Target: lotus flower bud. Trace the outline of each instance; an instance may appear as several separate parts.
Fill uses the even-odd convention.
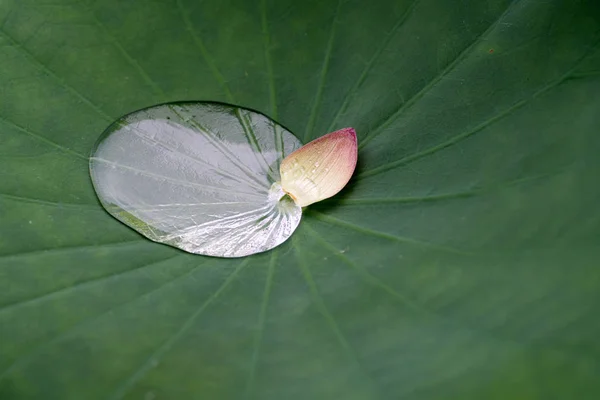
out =
[[[280,167],[281,181],[282,188],[299,206],[303,207],[333,196],[343,188],[351,178],[357,163],[357,139],[355,130],[351,128],[345,128],[325,135],[314,140],[288,155],[282,162]]]

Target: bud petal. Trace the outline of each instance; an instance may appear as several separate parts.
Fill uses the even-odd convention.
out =
[[[292,197],[299,206],[303,207],[330,197],[338,193],[349,181],[354,171],[357,161],[357,142],[356,133],[353,128],[344,128],[316,139],[288,155],[282,162],[280,167],[281,185],[284,191]]]

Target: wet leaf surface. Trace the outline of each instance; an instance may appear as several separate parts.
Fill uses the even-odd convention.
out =
[[[107,211],[121,221],[154,241],[171,245],[191,253],[222,257],[241,257],[270,250],[289,238],[300,222],[302,211],[280,188],[279,166],[285,156],[301,146],[297,138],[273,121],[258,113],[236,107],[213,103],[175,103],[156,106],[136,112],[116,121],[103,135],[90,158],[90,170],[96,192]]]
[[[600,157],[600,85],[599,10],[595,1],[427,0],[365,3],[357,1],[150,1],[146,2],[7,0],[0,2],[0,302],[0,398],[15,399],[399,399],[595,399],[599,397],[600,277]],[[214,100],[258,110],[283,124],[304,142],[348,125],[358,131],[359,167],[348,187],[335,198],[309,206],[292,238],[272,251],[240,259],[221,259],[192,255],[148,240],[109,215],[98,202],[89,177],[88,156],[103,129],[122,115],[157,104],[186,100]]]

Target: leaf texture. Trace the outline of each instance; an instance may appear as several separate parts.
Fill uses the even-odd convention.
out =
[[[0,8],[0,398],[7,399],[389,399],[597,399],[599,395],[600,236],[600,119],[600,10],[594,0],[463,0],[338,1],[180,0],[138,2],[79,0],[2,0]],[[98,201],[89,178],[88,156],[104,129],[122,115],[158,104],[187,100],[220,101],[263,112],[306,141],[349,125],[357,130],[359,147],[357,172],[342,194],[309,207],[292,238],[271,251],[242,259],[220,259],[191,255],[148,240],[109,216]]]

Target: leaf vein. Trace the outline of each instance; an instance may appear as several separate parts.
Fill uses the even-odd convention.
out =
[[[28,364],[30,362],[46,347],[58,342],[68,336],[69,333],[85,327],[102,317],[108,315],[116,310],[135,303],[141,299],[161,291],[161,290],[179,280],[186,278],[199,268],[201,266],[197,266],[169,280],[155,288],[130,300],[112,307],[98,315],[84,319],[75,325],[67,328],[61,332],[57,336],[38,345],[31,351],[26,354],[22,355],[5,370],[0,376],[0,382],[13,371]]]
[[[119,52],[124,59],[133,67],[147,85],[151,87],[155,95],[162,96],[165,94],[163,90],[160,87],[141,66],[138,61],[131,56],[127,50],[123,47],[118,39],[113,35],[109,31],[103,23],[97,18],[95,13],[85,1],[77,3],[82,5],[87,11],[90,14],[96,25],[109,39],[113,45]]]
[[[210,190],[221,193],[240,194],[251,197],[262,198],[255,193],[244,192],[239,190],[232,190],[221,187],[198,183],[199,182],[189,182],[142,170],[112,161],[96,157],[90,157],[91,160],[110,165],[116,167],[131,171],[134,173],[158,180],[161,180],[186,187],[190,187],[199,188],[205,190]]]
[[[266,0],[261,0],[261,21],[264,50],[264,54],[267,70],[269,85],[269,96],[271,111],[271,118],[277,119],[277,107],[274,75],[270,49],[271,45],[271,35],[268,22],[267,13]],[[276,142],[277,144],[277,137]]]
[[[331,216],[323,214],[314,210],[306,210],[312,215],[319,220],[330,223],[337,226],[351,229],[355,231],[366,235],[380,238],[404,243],[438,250],[458,254],[469,255],[465,251],[449,247],[439,245],[419,240],[382,232],[359,226],[349,222],[343,221]]]
[[[348,257],[337,249],[330,243],[325,240],[316,230],[307,223],[305,227],[312,232],[312,237],[316,239],[322,246],[324,248],[330,251],[336,257],[340,259],[358,273],[362,280],[383,290],[387,293],[398,299],[414,311],[424,312],[430,315],[430,312],[405,296],[399,293],[368,272],[365,268],[354,262]]]
[[[403,158],[366,171],[356,176],[356,180],[360,180],[372,176],[391,170],[395,169],[396,167],[408,165],[413,162],[425,157],[436,153],[474,135],[479,132],[510,115],[510,114],[526,105],[531,101],[541,96],[568,80],[572,73],[585,59],[589,55],[589,50],[564,74],[535,92],[528,98],[522,99],[513,104],[494,116],[479,124],[469,131],[457,135],[433,147]]]
[[[304,143],[312,136],[316,119],[317,112],[321,103],[324,90],[326,76],[328,71],[330,61],[333,50],[334,39],[339,16],[342,4],[342,0],[338,0],[338,4],[335,13],[331,27],[325,55],[321,70],[316,94],[311,109],[311,111],[304,136]]]
[[[149,240],[143,239],[135,239],[137,240],[121,241],[108,243],[84,245],[69,246],[23,252],[7,254],[0,254],[0,261],[10,259],[24,257],[43,255],[45,256],[50,255],[55,253],[59,253],[83,250],[92,250],[100,248],[128,246],[134,244],[147,244]]]
[[[228,100],[233,104],[234,99],[226,80],[220,71],[217,67],[215,62],[205,46],[203,41],[194,28],[188,14],[183,7],[181,0],[176,0],[177,7],[182,18],[187,31],[190,35],[194,43],[199,49],[211,72],[223,90]]]
[[[250,370],[247,381],[245,398],[249,398],[253,390],[256,377],[256,373],[260,351],[265,329],[267,311],[272,288],[273,279],[275,272],[275,267],[277,260],[277,254],[274,250],[271,254],[268,271],[263,294],[263,298],[258,318],[258,331],[256,332]]]
[[[419,1],[420,0],[414,0],[407,9],[394,25],[390,31],[386,34],[382,44],[375,52],[360,75],[346,95],[342,103],[332,120],[327,130],[329,133],[333,130],[337,121],[341,115],[347,108],[351,99],[353,98],[355,94],[364,82],[367,76],[381,55],[383,51],[389,44],[392,38],[395,34],[404,24],[406,22]]]
[[[471,190],[467,190],[460,192],[453,192],[434,195],[407,197],[371,198],[353,199],[351,198],[342,200],[340,204],[344,206],[361,205],[374,205],[424,203],[434,202],[447,200],[473,197],[487,193],[510,188],[522,183],[550,177],[563,172],[564,171],[558,171],[553,173],[535,175],[500,183],[500,184],[477,187]]]
[[[88,211],[104,211],[99,206],[90,204],[71,203],[67,203],[50,201],[39,199],[0,193],[0,198],[3,198],[7,200],[24,203],[38,204],[40,205],[59,208],[68,208],[77,210]]]
[[[108,399],[115,400],[122,399],[131,388],[135,386],[158,361],[165,356],[170,349],[180,340],[191,327],[195,321],[212,302],[217,299],[220,295],[229,285],[237,275],[248,263],[249,259],[246,259],[227,277],[223,283],[189,318],[185,320],[181,327],[147,358],[147,359],[128,379],[123,382]]]
[[[217,150],[235,166],[249,178],[261,186],[267,184],[260,179],[265,179],[259,176],[251,170],[231,151],[225,146],[220,143],[219,140],[212,136],[215,135],[192,118],[194,117],[185,117],[183,108],[181,107],[181,111],[177,111],[174,106],[170,106],[170,109],[183,121],[188,123],[195,128],[206,137]]]
[[[6,32],[5,28],[0,28],[0,36],[4,37],[13,47],[18,49],[30,62],[55,80],[68,91],[92,109],[104,119],[112,122],[114,119],[99,107],[69,84],[62,78],[60,77],[35,57],[32,52],[23,46],[16,40]]]
[[[269,176],[274,177],[274,173],[271,167],[265,158],[255,134],[251,124],[248,120],[247,116],[242,114],[242,111],[238,108],[235,109],[236,116],[241,125],[247,140],[250,145],[254,150],[254,155],[259,165],[260,164],[264,164],[263,166],[265,173]]]
[[[308,266],[306,264],[306,260],[300,255],[302,254],[296,240],[292,237],[292,243],[295,249],[300,270],[304,278],[312,298],[312,299],[320,313],[326,321],[328,326],[332,331],[339,345],[344,352],[346,358],[350,360],[361,370],[363,375],[369,382],[370,386],[373,386],[373,380],[360,361],[358,355],[344,335],[338,324],[328,309],[320,293],[317,285]]]
[[[69,293],[72,291],[92,286],[100,282],[116,278],[129,273],[136,272],[144,269],[170,260],[182,256],[182,254],[178,254],[158,261],[154,261],[123,271],[119,271],[85,280],[74,283],[34,297],[19,300],[18,302],[5,304],[0,307],[0,313],[6,312],[29,305],[38,304]]]
[[[51,140],[46,138],[39,134],[35,133],[27,128],[10,121],[4,117],[0,116],[0,121],[5,124],[19,131],[28,135],[33,138],[42,142],[60,151],[65,153],[87,161],[89,158],[69,148],[59,144]]]
[[[368,136],[364,137],[362,141],[359,145],[360,150],[373,139],[379,135],[405,111],[415,104],[419,100],[423,97],[440,81],[451,72],[465,59],[472,49],[484,39],[490,33],[496,28],[509,12],[515,4],[520,3],[518,0],[513,0],[504,11],[486,30],[476,37],[474,41],[458,54],[456,58],[451,62],[436,76],[420,90],[405,102],[394,112],[384,119],[382,123],[375,127]]]

